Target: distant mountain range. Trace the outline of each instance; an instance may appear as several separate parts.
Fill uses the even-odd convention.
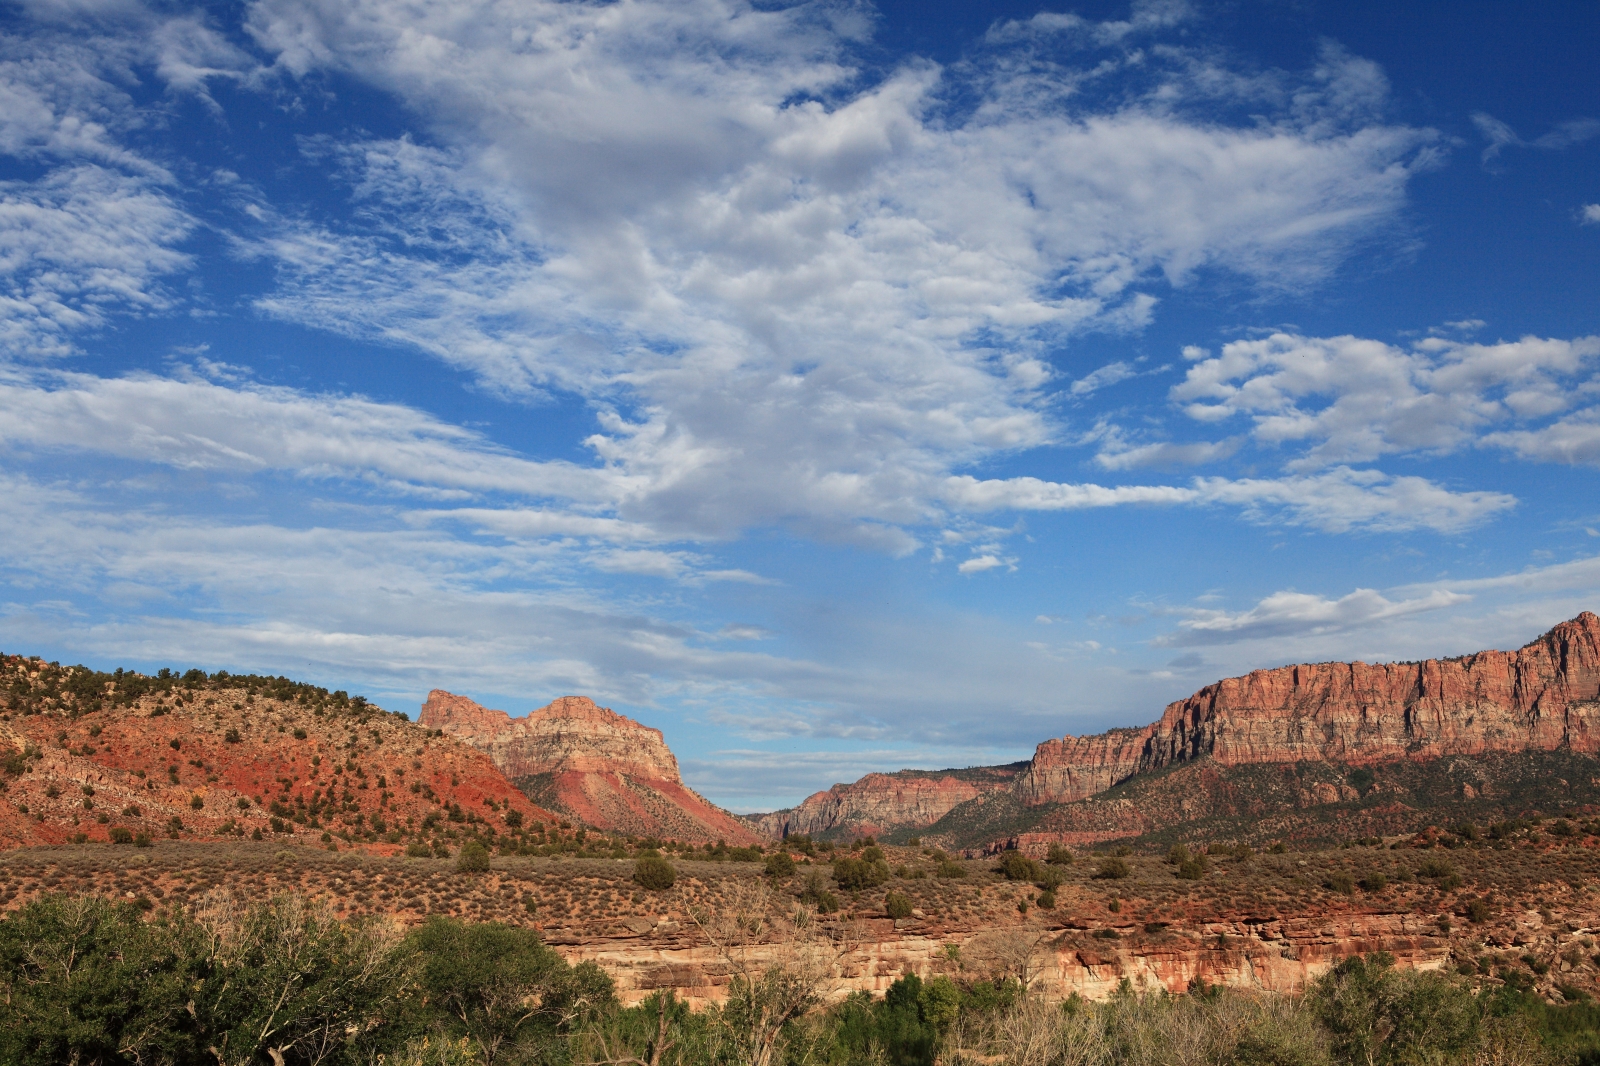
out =
[[[841,838],[870,834],[900,841],[914,835],[970,852],[1013,846],[1040,852],[1052,843],[1082,845],[1114,840],[1157,842],[1191,832],[1247,840],[1294,838],[1317,840],[1403,831],[1459,815],[1481,819],[1600,801],[1595,755],[1600,749],[1600,618],[1586,611],[1515,652],[1488,651],[1456,658],[1392,664],[1328,663],[1287,666],[1223,680],[1171,705],[1149,726],[1044,741],[1027,763],[959,770],[879,773],[817,793],[795,808],[751,818],[768,837],[799,833]]]
[[[1315,843],[1412,831],[1429,824],[1479,823],[1600,803],[1600,619],[1587,611],[1516,651],[1393,664],[1325,663],[1266,669],[1215,683],[1174,704],[1149,726],[1044,741],[1029,762],[953,770],[876,773],[813,795],[793,809],[736,817],[687,787],[661,733],[578,696],[563,697],[518,719],[442,690],[432,691],[415,724],[351,697],[278,678],[106,674],[19,657],[0,657],[0,841],[11,845],[107,838],[114,831],[195,836],[329,834],[359,847],[423,841],[444,818],[474,832],[527,835],[516,827],[561,821],[634,836],[742,845],[799,834],[836,840],[869,835],[900,843],[913,837],[975,855],[1012,846],[1042,854],[1052,843],[1081,847],[1115,841],[1155,848],[1177,839]]]

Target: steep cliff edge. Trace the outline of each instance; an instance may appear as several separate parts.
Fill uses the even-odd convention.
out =
[[[436,729],[488,754],[503,774],[536,801],[595,828],[700,842],[722,839],[734,845],[754,842],[758,837],[744,822],[709,802],[682,783],[677,762],[660,733],[581,696],[562,697],[520,719],[442,690],[433,690],[422,707],[418,722],[426,728]]]
[[[1209,819],[1251,819],[1285,837],[1321,839],[1317,824],[1351,817],[1350,805],[1375,799],[1344,781],[1350,767],[1419,766],[1465,759],[1453,772],[1418,770],[1383,794],[1396,809],[1368,827],[1396,833],[1427,817],[1444,817],[1438,803],[1463,803],[1462,815],[1487,814],[1503,805],[1560,806],[1562,792],[1593,775],[1566,764],[1542,786],[1538,776],[1557,755],[1586,763],[1600,752],[1600,618],[1587,611],[1513,652],[1487,651],[1457,658],[1386,664],[1320,663],[1265,669],[1214,683],[1169,706],[1148,726],[1045,740],[1028,763],[957,771],[874,774],[811,796],[798,807],[749,819],[770,838],[795,833],[903,837],[914,831],[949,847],[976,849],[1011,842],[1082,844],[1158,833]],[[1249,772],[1251,767],[1299,767],[1290,775]]]
[[[1600,617],[1586,611],[1515,652],[1487,651],[1454,659],[1389,664],[1343,663],[1303,664],[1263,670],[1217,682],[1167,707],[1159,720],[1141,729],[1051,740],[1039,745],[1028,769],[1016,782],[1017,797],[1028,806],[1081,800],[1135,775],[1207,756],[1222,766],[1325,760],[1358,764],[1459,755],[1564,750],[1591,755],[1600,750]]]

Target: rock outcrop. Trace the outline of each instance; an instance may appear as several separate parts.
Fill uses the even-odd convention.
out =
[[[504,775],[536,801],[594,828],[697,842],[724,840],[731,844],[747,844],[759,839],[746,823],[704,799],[682,782],[678,765],[661,732],[599,706],[585,696],[564,696],[520,719],[442,690],[433,690],[422,707],[419,722],[487,753]]]
[[[1562,752],[1588,758],[1600,752],[1600,618],[1586,611],[1515,652],[1487,651],[1459,658],[1388,664],[1320,663],[1265,669],[1215,683],[1169,706],[1151,725],[1044,741],[1027,764],[956,771],[877,774],[814,795],[796,808],[750,819],[765,834],[888,835],[917,829],[944,846],[977,852],[1010,841],[1035,851],[1051,841],[1079,845],[1134,836],[1209,817],[1270,819],[1297,810],[1352,803],[1361,793],[1343,780],[1346,767],[1431,763],[1452,757],[1470,760]],[[1474,784],[1445,775],[1453,795],[1465,802],[1485,798],[1498,786],[1490,779]],[[1328,772],[1256,777],[1225,772],[1270,766],[1323,768]],[[1529,765],[1467,768],[1473,773],[1528,775]],[[1127,782],[1153,782],[1136,796],[1106,792]],[[1292,837],[1319,819],[1309,816],[1277,827]],[[1416,817],[1417,793],[1392,797]],[[1388,828],[1398,832],[1411,817],[1396,814]],[[1168,771],[1181,771],[1163,786],[1152,783]],[[1425,775],[1412,784],[1427,790]]]
[[[1134,775],[1205,757],[1223,766],[1329,760],[1355,764],[1501,752],[1569,750],[1584,753],[1600,752],[1600,617],[1586,611],[1515,652],[1488,651],[1453,659],[1388,664],[1344,663],[1305,664],[1262,670],[1218,682],[1168,706],[1159,720],[1142,729],[1052,740],[1039,745],[1031,765],[1015,784],[1018,797],[1027,805],[1071,802],[1086,798]]]
[[[890,774],[872,773],[853,783],[835,785],[828,790],[813,794],[797,807],[750,818],[759,832],[770,839],[783,839],[793,835],[827,835],[876,836],[902,829],[919,829],[933,824],[955,807],[983,794],[1009,788],[1026,763],[969,770],[923,771],[905,770]]]

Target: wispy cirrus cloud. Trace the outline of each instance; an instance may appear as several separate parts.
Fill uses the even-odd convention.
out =
[[[1234,613],[1212,610],[1194,610],[1180,622],[1178,632],[1159,637],[1153,642],[1158,646],[1182,647],[1222,644],[1272,637],[1327,634],[1367,627],[1373,623],[1427,611],[1434,611],[1469,601],[1469,596],[1441,589],[1410,600],[1391,601],[1372,589],[1358,589],[1337,600],[1314,594],[1283,591],[1268,596],[1247,611]]]

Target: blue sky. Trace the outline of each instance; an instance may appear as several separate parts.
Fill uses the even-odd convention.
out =
[[[1406,659],[1517,645],[1600,600],[1600,86],[1594,5],[1278,3],[1001,4],[272,0],[215,6],[42,0],[0,7],[0,646],[67,662],[283,672],[410,711],[436,686],[518,713],[578,692],[663,729],[694,787],[736,810],[770,809],[869,770],[1011,761],[1047,737],[1139,723],[1214,678],[1293,661]]]

